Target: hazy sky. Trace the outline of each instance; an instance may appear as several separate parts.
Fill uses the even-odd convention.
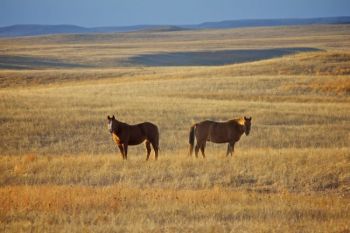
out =
[[[232,19],[282,18],[304,18],[334,16],[350,16],[350,0],[171,0],[64,0],[0,0],[0,26],[4,26],[16,24],[73,24],[83,26],[121,26],[141,24],[192,24],[210,21],[218,21]]]

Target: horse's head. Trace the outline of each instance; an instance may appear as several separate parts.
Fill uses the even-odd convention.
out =
[[[245,130],[245,134],[248,136],[250,132],[251,127],[251,123],[252,117],[249,118],[245,116],[244,119]]]
[[[116,126],[116,122],[117,123],[114,114],[111,118],[108,114],[107,118],[108,120],[108,129],[111,134],[114,130]]]

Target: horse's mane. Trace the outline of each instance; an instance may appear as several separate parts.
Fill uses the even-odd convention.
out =
[[[125,123],[116,119],[113,120],[119,124],[119,125],[124,124],[128,124],[126,123]]]
[[[244,125],[245,121],[244,118],[239,118],[232,120],[236,122],[240,125]]]

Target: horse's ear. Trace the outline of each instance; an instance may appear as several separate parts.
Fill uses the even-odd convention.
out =
[[[247,121],[251,121],[252,117],[248,118],[249,117],[244,116],[244,120]]]
[[[115,118],[114,114],[112,117],[113,121]]]
[[[107,119],[110,120],[110,116],[108,114]]]

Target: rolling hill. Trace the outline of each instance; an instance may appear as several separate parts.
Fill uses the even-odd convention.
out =
[[[297,25],[327,24],[350,24],[350,17],[326,17],[324,18],[316,18],[294,19],[258,19],[236,20],[229,20],[217,22],[205,22],[200,24],[186,25],[144,25],[122,26],[100,27],[91,27],[91,28],[72,25],[39,25],[31,24],[15,25],[3,27],[0,27],[0,37],[12,37],[29,36],[55,34],[71,34],[94,33],[105,33],[126,32],[151,30],[152,31],[173,31],[186,30],[190,29],[194,30],[199,29],[224,29],[231,28],[254,27],[282,26]]]

